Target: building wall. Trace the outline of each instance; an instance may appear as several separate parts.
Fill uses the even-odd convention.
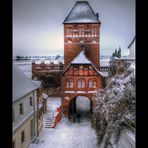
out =
[[[31,120],[35,121],[34,120],[34,114],[33,114],[27,119],[28,120],[21,124],[21,126],[17,129],[18,130],[13,133],[13,141],[15,141],[15,148],[26,148],[30,143],[32,138],[31,137]],[[21,143],[21,135],[22,131],[25,131],[25,139],[24,143]]]
[[[101,76],[97,73],[95,69],[91,67],[91,69],[89,69],[89,68],[92,65],[83,65],[86,67],[88,67],[88,69],[88,70],[81,69],[79,68],[83,66],[80,63],[78,70],[74,70],[74,65],[70,64],[72,65],[67,69],[62,77],[62,92],[64,96],[63,103],[62,101],[63,108],[63,112],[65,116],[69,116],[69,109],[71,100],[78,96],[85,96],[89,98],[93,98],[92,97],[96,92],[99,89],[104,88],[104,82]],[[84,80],[85,84],[85,86],[83,87],[78,87],[78,81],[80,80]],[[95,82],[95,87],[89,87],[89,82],[90,80],[94,80],[92,81]],[[73,82],[72,87],[67,87],[67,82]]]
[[[37,105],[37,121],[38,133],[38,137],[43,128],[43,116],[45,112],[44,113],[44,109],[45,107],[43,106],[47,104],[44,104],[44,100],[42,95],[42,91],[41,88],[39,88],[37,94],[38,92]]]
[[[36,137],[37,135],[37,117],[37,91],[35,90],[17,101],[18,102],[13,103],[13,141],[15,141],[16,148],[26,148],[31,141],[31,130],[33,130],[33,137]],[[25,139],[24,143],[21,143],[21,133],[24,129],[25,133]],[[23,110],[24,110],[23,114],[20,114],[20,109],[19,111],[20,106],[19,106],[22,102],[23,104]],[[30,106],[30,97],[32,97],[32,106]],[[32,128],[31,126],[31,120],[33,120]]]
[[[100,24],[64,24],[64,67],[67,67],[70,63],[80,52],[83,46],[86,52],[86,56],[96,67],[98,69],[100,65],[100,59],[99,61],[100,55]]]
[[[135,58],[135,39],[134,41],[129,49],[129,57],[131,58]]]
[[[19,100],[14,104],[13,105],[14,107],[12,108],[16,108],[14,110],[14,121],[17,121],[22,119],[22,121],[24,117],[25,118],[28,114],[34,110],[34,107],[32,106],[30,106],[30,101],[29,103],[30,100],[29,99],[31,96],[33,100],[33,97],[35,102],[36,100],[36,98],[34,98],[34,93],[33,92],[25,96]],[[19,112],[19,104],[20,104],[23,103],[24,107],[24,113],[22,116]]]

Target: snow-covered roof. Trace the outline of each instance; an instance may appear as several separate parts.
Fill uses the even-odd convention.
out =
[[[84,50],[82,50],[79,54],[71,63],[74,64],[90,64],[91,63],[87,58],[85,55]]]
[[[100,66],[103,67],[109,67],[109,63],[110,59],[100,59]]]
[[[13,102],[17,101],[18,100],[32,91],[38,88],[39,86],[30,79],[27,77],[25,75],[17,66],[13,64]]]
[[[89,4],[88,1],[77,1],[71,11],[68,15],[64,21],[64,23],[100,23],[99,19],[98,18],[95,14],[93,10]]]
[[[38,81],[32,80],[34,84],[35,83],[39,88],[41,85],[41,81]]]
[[[109,75],[108,71],[100,71],[98,72],[102,75],[100,76],[106,77],[110,76]]]

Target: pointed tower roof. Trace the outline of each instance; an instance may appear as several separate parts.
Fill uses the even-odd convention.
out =
[[[68,23],[100,23],[99,19],[98,18],[89,4],[88,1],[77,1],[71,11],[66,18],[63,23],[65,24]]]
[[[79,54],[71,63],[74,64],[90,64],[91,62],[87,59],[85,55],[84,50],[82,50]]]

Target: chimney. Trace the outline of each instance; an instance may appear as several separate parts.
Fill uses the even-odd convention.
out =
[[[96,13],[97,18],[99,18],[99,13]]]

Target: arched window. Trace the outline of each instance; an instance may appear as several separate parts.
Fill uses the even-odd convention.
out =
[[[69,88],[69,81],[67,81],[66,84],[66,88]]]
[[[68,81],[70,82],[70,86],[69,84],[70,88],[73,88],[73,80]]]
[[[73,88],[73,80],[72,79],[68,79],[67,81],[66,79],[66,88]]]
[[[80,88],[84,88],[85,86],[85,80],[83,79],[79,79],[77,82],[77,87]]]
[[[89,83],[89,88],[96,88],[96,80],[94,79],[90,79],[88,85]]]
[[[92,88],[93,84],[93,80],[91,80],[93,79],[89,80],[89,88]]]
[[[96,81],[94,79],[93,84],[93,88],[96,88]]]

